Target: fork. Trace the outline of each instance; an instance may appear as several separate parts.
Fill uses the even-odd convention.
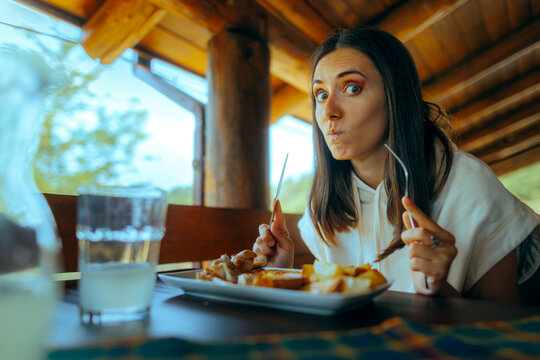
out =
[[[408,197],[408,193],[409,181],[408,182],[409,175],[408,171],[404,163],[398,155],[386,144],[384,144],[387,149],[391,153],[401,166],[405,176],[406,184],[405,192],[405,196]],[[408,212],[409,219],[411,224],[411,227],[414,228],[416,227],[413,220],[412,216],[410,212]],[[425,286],[428,290],[429,289],[429,285],[427,280],[427,276],[425,274]]]

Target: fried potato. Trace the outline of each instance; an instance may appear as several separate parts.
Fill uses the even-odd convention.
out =
[[[343,269],[340,265],[332,263],[327,263],[319,261],[320,260],[315,260],[313,265],[314,271],[317,275],[323,279],[326,278],[335,278],[340,276],[344,273]]]
[[[373,288],[386,283],[386,279],[378,270],[374,269],[370,269],[362,273],[355,278],[358,279],[367,279],[371,282],[370,288]]]
[[[304,278],[309,279],[312,274],[314,274],[314,268],[313,264],[305,264],[303,265],[302,266],[302,271]]]
[[[257,256],[252,250],[244,250],[233,256],[223,255],[218,259],[206,262],[203,270],[196,275],[196,279],[221,283],[236,283],[240,285],[290,289],[299,289],[313,293],[320,294],[341,293],[356,294],[365,292],[387,282],[385,277],[376,269],[371,269],[371,264],[365,264],[360,266],[342,265],[315,260],[313,264],[303,264],[301,272],[292,270],[270,269],[263,268],[267,265],[267,258],[263,255]]]
[[[371,269],[371,265],[368,263],[355,267],[355,271],[354,276],[357,276]]]
[[[306,290],[312,293],[318,294],[341,293],[345,289],[345,285],[344,276],[338,276],[340,277],[329,278],[315,282],[310,283],[308,288]]]
[[[371,268],[370,264],[365,264],[360,266],[346,265],[341,265],[330,263],[325,263],[315,259],[314,264],[304,264],[302,267],[302,272],[307,282],[303,289],[304,290],[314,293],[322,294],[339,292],[344,293],[361,293],[380,285],[386,283],[386,278],[376,270]]]
[[[356,294],[365,292],[371,288],[371,281],[368,279],[348,276],[344,277],[345,286],[344,293],[352,294]]]
[[[300,289],[304,284],[304,279],[303,274],[299,272],[295,272],[269,269],[253,273],[245,273],[238,276],[238,284],[243,285],[257,286],[290,289]]]

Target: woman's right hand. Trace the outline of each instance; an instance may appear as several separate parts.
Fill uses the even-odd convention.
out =
[[[264,224],[259,225],[259,234],[253,246],[253,251],[259,255],[264,254],[268,260],[268,266],[275,267],[292,268],[294,256],[294,245],[287,229],[284,216],[282,212],[279,200],[278,199],[273,221],[270,225]]]

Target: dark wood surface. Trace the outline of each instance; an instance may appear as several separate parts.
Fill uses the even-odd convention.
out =
[[[161,243],[159,263],[163,264],[190,261],[201,261],[217,258],[223,254],[233,254],[245,249],[251,249],[259,233],[258,228],[261,223],[268,223],[271,215],[270,211],[262,210],[231,209],[196,206],[169,205],[166,226],[166,231]],[[77,271],[78,261],[78,242],[75,231],[76,227],[76,196],[44,194],[55,218],[62,244],[62,270],[68,272]],[[296,214],[285,214],[286,221],[291,238],[295,241],[295,267],[299,267],[303,264],[313,262],[313,257],[301,239],[297,225],[300,215]]]
[[[76,289],[68,289],[55,316],[54,325],[47,342],[50,349],[68,348],[94,344],[99,342],[120,340],[125,337],[140,336],[151,338],[166,337],[173,337],[200,342],[207,342],[230,339],[251,335],[302,333],[320,331],[338,331],[362,328],[379,324],[386,319],[398,316],[410,321],[425,324],[466,324],[479,321],[514,320],[529,316],[540,314],[540,307],[532,307],[502,304],[472,299],[428,297],[420,295],[390,291],[383,293],[372,302],[355,310],[335,316],[318,316],[251,306],[206,300],[183,295],[182,291],[158,281],[149,320],[128,323],[118,326],[89,326],[80,324]]]

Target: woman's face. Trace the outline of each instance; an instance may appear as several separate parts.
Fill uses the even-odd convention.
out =
[[[338,160],[364,160],[375,154],[385,151],[383,145],[386,140],[388,117],[385,92],[382,77],[370,59],[361,52],[355,49],[346,47],[337,49],[326,55],[319,61],[315,69],[313,78],[312,89],[315,100],[315,116],[318,125],[334,158]]]

